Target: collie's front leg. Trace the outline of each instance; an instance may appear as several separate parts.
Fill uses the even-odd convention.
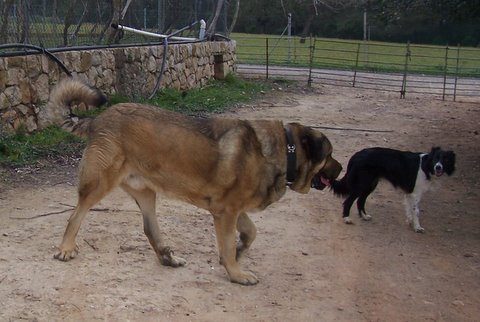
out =
[[[407,220],[408,222],[412,227],[414,231],[420,233],[425,233],[425,228],[421,227],[419,219],[420,215],[420,210],[419,206],[420,200],[420,196],[413,194],[409,194],[405,196],[405,203]]]
[[[406,221],[409,225],[413,227],[413,202],[411,194],[405,194],[404,203],[405,205],[405,209]]]

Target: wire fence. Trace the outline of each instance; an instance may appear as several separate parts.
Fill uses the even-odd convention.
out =
[[[264,36],[255,37],[238,34],[233,36],[237,43],[237,51],[238,73],[259,77],[280,77],[306,81],[308,85],[319,84],[354,87],[368,89],[396,92],[403,98],[410,93],[435,95],[447,99],[455,100],[459,97],[480,97],[480,49],[457,46],[433,46],[406,44],[391,44],[375,42],[349,41],[311,38],[304,41],[298,37],[286,37]]]
[[[159,43],[158,39],[134,33],[123,32],[110,27],[112,23],[163,34],[169,34],[202,19],[208,22],[212,19],[215,12],[216,0],[179,0],[175,1],[161,0],[132,0],[120,1],[86,0],[56,1],[44,0],[5,0],[0,2],[0,45],[16,43],[33,45],[48,49],[68,48],[74,46],[91,46],[119,44],[142,44]],[[226,20],[226,5],[216,25],[216,33],[225,34],[227,21]],[[196,28],[186,29],[181,36],[198,36],[198,25]]]

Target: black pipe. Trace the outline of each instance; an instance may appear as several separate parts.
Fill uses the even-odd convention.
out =
[[[63,52],[84,50],[85,51],[91,50],[106,49],[124,48],[133,47],[140,47],[155,46],[159,45],[159,42],[150,42],[152,43],[136,44],[126,44],[108,45],[80,46],[64,47],[60,48],[48,49],[49,53],[56,53]],[[36,54],[38,52],[22,51],[15,51],[17,52],[0,53],[0,57],[8,57],[15,56]],[[175,41],[175,44],[180,44],[195,43],[202,42],[202,40],[194,40],[192,41]],[[15,48],[17,46],[12,46],[12,44],[8,44],[6,45],[0,45],[1,46],[6,46],[4,49],[11,47],[11,48]],[[42,48],[41,46],[37,48]]]
[[[0,50],[2,49],[17,48],[24,48],[33,49],[40,53],[44,54],[49,58],[59,65],[64,72],[69,76],[71,77],[72,75],[71,73],[59,59],[55,56],[48,50],[42,47],[37,46],[28,44],[13,43],[15,44],[10,44],[0,45]],[[28,55],[28,53],[24,52],[23,51],[23,55]]]
[[[197,21],[195,22],[194,22],[188,26],[182,28],[166,36],[163,41],[164,46],[164,50],[161,69],[155,86],[152,92],[148,98],[148,99],[152,99],[155,95],[158,90],[159,86],[160,86],[161,80],[163,77],[167,57],[168,49],[168,39],[179,33],[183,31],[191,28],[199,22]],[[198,42],[203,41],[202,39]]]
[[[162,64],[159,76],[157,79],[156,85],[155,86],[151,94],[148,98],[148,99],[152,99],[155,95],[160,85],[161,79],[162,79],[166,63],[167,54],[168,50],[168,37],[164,39],[164,50]]]

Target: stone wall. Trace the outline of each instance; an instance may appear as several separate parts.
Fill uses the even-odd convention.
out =
[[[80,77],[107,94],[118,94],[131,97],[146,97],[153,91],[162,66],[164,47],[160,46],[114,48],[63,52],[54,54],[75,77]],[[62,78],[68,77],[59,66],[45,55],[37,54],[28,56],[0,57],[0,132],[11,132],[23,126],[29,133],[38,129],[39,112],[48,100],[51,88]],[[229,42],[206,42],[168,45],[167,58],[160,88],[168,87],[183,90],[204,86],[212,78],[221,78],[235,69],[235,41]]]

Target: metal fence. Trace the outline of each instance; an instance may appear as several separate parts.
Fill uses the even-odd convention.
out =
[[[48,49],[55,49],[76,46],[86,46],[120,44],[146,44],[159,42],[158,38],[154,38],[133,33],[118,32],[111,27],[112,22],[135,28],[162,34],[168,34],[202,19],[208,22],[212,19],[215,12],[216,0],[179,0],[175,1],[161,0],[132,0],[116,1],[94,0],[72,0],[68,1],[48,0],[2,0],[0,4],[0,45],[16,43],[33,45]],[[225,35],[227,6],[216,24],[216,32]],[[194,28],[186,29],[182,35],[188,37],[198,34],[198,25]]]
[[[435,95],[447,99],[455,100],[460,97],[480,97],[480,49],[457,46],[433,46],[406,44],[390,44],[375,42],[349,41],[310,38],[304,41],[297,37],[256,37],[241,35],[234,35],[237,45],[238,72],[247,76],[264,77],[279,77],[306,81],[308,85],[319,84],[354,87],[368,89],[396,92],[403,98],[410,93]]]

